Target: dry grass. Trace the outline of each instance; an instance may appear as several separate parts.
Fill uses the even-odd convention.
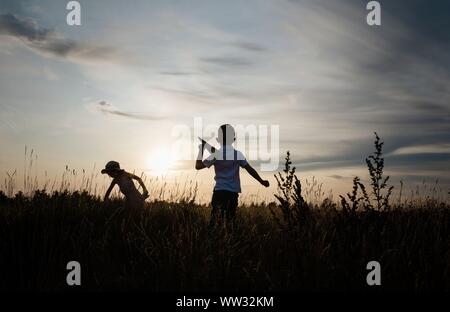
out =
[[[82,268],[82,290],[173,290],[347,290],[374,291],[366,285],[366,264],[373,259],[382,264],[382,286],[374,290],[388,290],[450,290],[450,206],[432,197],[422,197],[418,200],[389,200],[389,187],[380,167],[375,162],[371,187],[367,187],[355,178],[354,190],[337,203],[325,197],[320,184],[315,180],[305,183],[304,189],[288,159],[285,171],[278,176],[280,184],[277,203],[244,205],[239,207],[235,229],[229,230],[220,227],[212,231],[208,230],[209,206],[195,204],[196,184],[184,185],[184,190],[173,194],[173,200],[166,200],[162,195],[147,204],[146,209],[134,214],[125,210],[119,198],[105,204],[94,194],[93,176],[84,173],[81,184],[70,180],[76,173],[67,168],[64,178],[65,183],[53,183],[50,179],[45,190],[33,189],[33,179],[24,178],[27,193],[13,194],[16,176],[11,172],[5,182],[5,192],[0,192],[0,289],[41,290],[66,290],[66,263],[72,260],[80,261]]]

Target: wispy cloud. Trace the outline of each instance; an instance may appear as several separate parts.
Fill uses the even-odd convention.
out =
[[[402,147],[397,149],[392,152],[392,155],[403,155],[424,154],[450,154],[450,144],[430,144],[428,145],[418,145],[414,146]]]
[[[252,52],[265,52],[268,50],[265,47],[256,43],[248,41],[236,41],[238,42],[234,42],[232,45],[238,48]]]
[[[175,71],[161,71],[160,73],[161,75],[172,76],[186,76],[195,75],[195,73],[191,72]]]
[[[47,55],[70,59],[93,61],[111,61],[117,57],[115,49],[109,47],[86,43],[73,40],[64,37],[56,31],[39,26],[36,21],[29,18],[22,17],[12,14],[2,14],[0,17],[0,35],[10,36],[20,40],[28,47],[37,52]]]
[[[243,57],[227,56],[222,56],[220,57],[207,57],[199,58],[202,62],[219,66],[228,67],[247,67],[253,64],[253,62],[252,61],[248,59]]]
[[[154,121],[166,119],[162,116],[148,115],[150,114],[131,112],[122,111],[117,108],[111,104],[103,100],[99,102],[95,104],[95,109],[101,112],[102,113],[109,115],[114,115],[122,117],[127,118],[138,120]]]

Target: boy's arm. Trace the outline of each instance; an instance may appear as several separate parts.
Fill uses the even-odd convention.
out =
[[[130,174],[131,178],[136,180],[139,183],[143,190],[143,195],[144,197],[148,197],[148,191],[146,187],[141,178],[133,174]]]
[[[104,197],[104,201],[106,201],[108,198],[112,190],[116,183],[115,179],[114,178],[106,192]]]
[[[249,174],[264,186],[267,187],[270,185],[268,180],[263,180],[254,168],[249,164],[248,164],[244,166],[244,170],[245,168]]]
[[[200,170],[206,168],[206,167],[202,160],[203,160],[203,145],[201,144],[198,146],[199,148],[198,154],[196,159],[195,168],[196,170]]]

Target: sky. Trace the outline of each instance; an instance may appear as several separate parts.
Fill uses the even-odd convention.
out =
[[[402,0],[381,2],[382,26],[369,26],[366,22],[366,0],[313,1],[263,0],[235,1],[81,1],[81,26],[70,26],[66,24],[67,1],[16,1],[0,0],[0,176],[17,170],[20,177],[24,170],[24,147],[38,155],[32,173],[41,181],[61,174],[67,168],[98,172],[108,160],[118,160],[127,171],[143,172],[155,181],[159,162],[167,167],[175,137],[172,131],[181,125],[193,129],[195,117],[212,127],[225,123],[234,125],[279,127],[279,169],[286,151],[290,151],[299,176],[311,180],[313,176],[336,195],[349,191],[352,178],[356,175],[367,180],[364,160],[372,151],[375,130],[385,142],[386,170],[396,187],[401,180],[411,187],[426,181],[432,184],[437,178],[442,188],[448,189],[450,182],[450,3],[446,1]],[[194,171],[193,161],[172,160],[164,178],[170,181],[185,179],[200,183],[205,199],[209,197],[214,183],[212,170]],[[269,193],[242,172],[243,194],[270,198],[275,183],[273,170],[261,173],[273,184]],[[197,142],[193,136],[186,139],[194,154]],[[261,161],[253,158],[251,162],[259,170]],[[107,178],[99,176],[100,184],[108,183]],[[212,144],[216,143],[213,136],[206,137]]]

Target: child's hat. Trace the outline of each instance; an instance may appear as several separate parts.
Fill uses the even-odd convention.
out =
[[[106,164],[105,169],[102,169],[101,172],[103,174],[111,172],[115,172],[124,171],[120,168],[120,164],[116,161],[110,161]]]

